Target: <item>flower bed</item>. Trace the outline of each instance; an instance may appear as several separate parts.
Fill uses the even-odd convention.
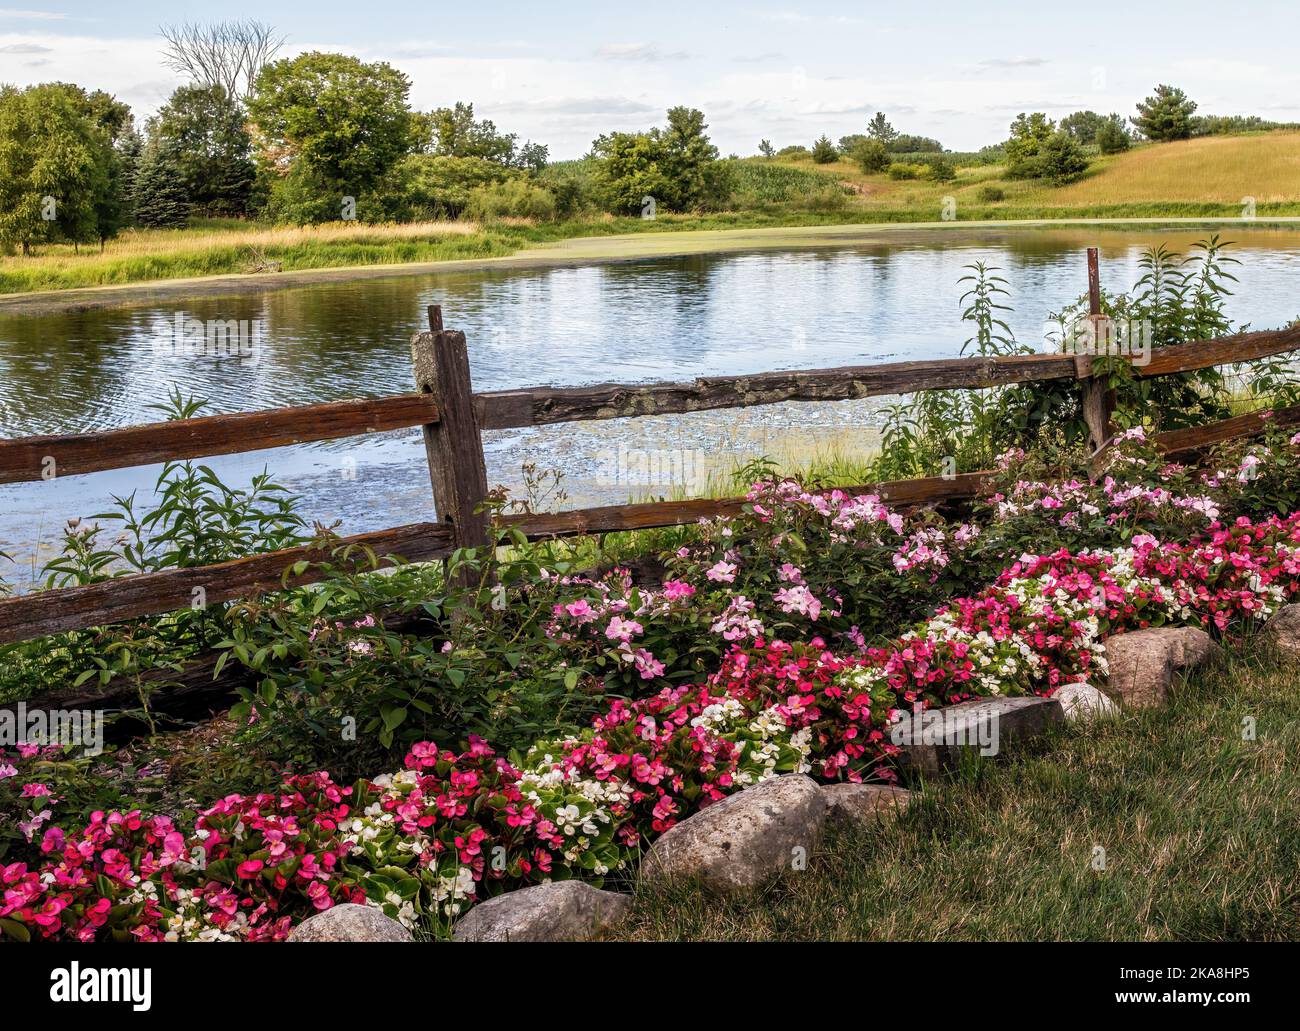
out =
[[[1104,638],[1153,624],[1192,624],[1232,634],[1300,595],[1300,519],[1297,515],[1214,524],[1185,544],[1163,543],[1144,533],[1117,549],[1021,556],[980,593],[953,600],[885,646],[868,647],[860,634],[841,632],[834,647],[816,633],[782,641],[768,624],[794,614],[807,627],[843,606],[831,583],[809,584],[793,562],[774,566],[771,596],[761,604],[734,592],[712,629],[728,643],[715,671],[698,683],[668,686],[635,701],[614,700],[584,733],[538,744],[510,761],[479,739],[458,754],[424,742],[411,747],[402,772],[345,787],[323,773],[288,778],[279,793],[226,797],[204,811],[186,833],[163,816],[96,812],[84,828],[59,825],[57,791],[26,771],[42,754],[32,747],[0,761],[0,782],[27,810],[22,826],[42,858],[0,866],[0,933],[12,938],[279,940],[301,919],[343,901],[368,901],[406,924],[442,928],[476,900],[522,885],[575,876],[598,880],[628,867],[649,841],[695,810],[774,774],[804,770],[823,780],[891,779],[888,727],[901,708],[947,704],[983,694],[1050,694],[1057,686],[1104,670]],[[678,576],[657,592],[635,591],[627,580],[572,582],[576,598],[555,608],[552,633],[611,650],[642,677],[659,660],[638,655],[649,612],[687,615],[705,584],[762,576],[757,563],[720,555],[695,585]],[[940,570],[951,560],[937,538],[915,539],[895,528],[879,499],[809,494],[779,485],[792,502],[822,516],[848,547],[861,527],[900,538],[889,562]],[[959,547],[976,536],[969,530],[943,538]],[[771,515],[757,497],[755,517]]]

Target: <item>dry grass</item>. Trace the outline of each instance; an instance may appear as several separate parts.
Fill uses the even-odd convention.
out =
[[[1300,201],[1300,132],[1274,132],[1255,135],[1219,136],[1141,147],[1098,163],[1096,173],[1073,185],[1041,192],[1052,204],[1088,206],[1158,201],[1206,202],[1241,204],[1244,197],[1253,197],[1258,204]]]
[[[402,224],[366,224],[342,222],[308,226],[265,226],[231,221],[205,224],[183,229],[155,230],[124,229],[119,237],[107,242],[102,258],[160,256],[233,247],[281,248],[355,242],[435,239],[450,236],[467,236],[480,231],[477,223],[465,221],[445,221]],[[82,246],[78,252],[71,244],[40,246],[37,258],[8,259],[25,267],[42,262],[93,260],[102,257],[97,247]]]

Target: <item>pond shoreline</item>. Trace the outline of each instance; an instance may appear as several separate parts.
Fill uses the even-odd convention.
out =
[[[1266,229],[1300,231],[1300,216],[1278,216],[1246,222],[1239,218],[1181,217],[1103,219],[1095,218],[929,222],[899,222],[712,230],[680,230],[576,238],[528,248],[507,256],[379,265],[348,266],[253,274],[228,274],[24,293],[0,294],[0,315],[34,316],[131,306],[183,296],[208,297],[248,295],[322,284],[444,273],[536,269],[576,265],[592,265],[725,252],[824,248],[878,242],[904,243],[929,241],[935,232],[977,233],[981,231],[1034,230],[1090,226],[1106,230],[1156,226],[1179,228],[1240,226],[1256,231]]]

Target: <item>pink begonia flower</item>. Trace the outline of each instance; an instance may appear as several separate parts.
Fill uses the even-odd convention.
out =
[[[781,565],[779,572],[779,577],[783,581],[795,584],[803,584],[803,576],[800,568],[788,562]]]
[[[0,763],[0,780],[8,779],[18,775],[18,770],[13,765],[6,763]]]
[[[712,567],[706,573],[707,578],[716,582],[723,582],[730,583],[734,582],[737,569],[736,564],[723,561],[720,561]]]

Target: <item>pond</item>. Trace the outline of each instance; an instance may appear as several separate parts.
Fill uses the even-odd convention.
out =
[[[182,298],[115,309],[0,318],[0,437],[89,431],[157,420],[156,405],[174,388],[209,400],[208,412],[230,412],[411,390],[409,335],[425,327],[425,306],[440,303],[448,326],[466,331],[475,389],[688,379],[698,376],[957,356],[968,333],[960,318],[963,268],[976,260],[1000,267],[1010,289],[1008,321],[1020,340],[1041,345],[1045,319],[1086,290],[1085,246],[1101,246],[1103,287],[1114,292],[1132,287],[1143,248],[1158,242],[1183,250],[1203,234],[1180,229],[954,230],[817,249],[752,251],[538,269],[484,270],[335,283],[243,296]],[[801,405],[485,434],[490,480],[520,490],[522,462],[564,472],[568,507],[690,492],[711,473],[761,453],[788,459],[827,449],[849,452],[870,446],[884,399],[836,404]],[[433,517],[418,430],[213,459],[221,476],[240,482],[267,465],[304,498],[303,514],[352,533]],[[156,466],[0,487],[0,546],[25,566],[48,556],[66,519],[102,511],[113,494],[152,493]],[[1281,326],[1300,314],[1300,232],[1257,229],[1232,233],[1239,284],[1227,307],[1233,319],[1260,329]],[[198,356],[174,344],[191,320],[241,324],[243,345],[222,356]]]

